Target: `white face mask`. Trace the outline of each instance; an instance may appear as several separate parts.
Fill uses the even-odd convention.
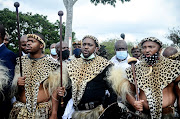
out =
[[[127,51],[116,51],[116,57],[121,60],[122,60],[126,59],[128,55]]]
[[[80,54],[81,58],[82,58],[86,60],[89,60],[95,58],[95,54],[94,53],[92,54],[87,58],[86,59],[82,53]]]
[[[57,55],[56,50],[54,47],[52,50],[51,48],[51,54],[53,55]]]
[[[87,58],[84,57],[83,53],[80,54],[81,58],[86,59],[84,60],[89,60],[95,58],[96,56],[96,51],[99,49],[96,48],[94,52],[95,53],[93,53]]]

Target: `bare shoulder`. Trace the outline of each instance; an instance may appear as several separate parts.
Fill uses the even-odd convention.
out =
[[[135,85],[130,82],[128,83],[130,83],[130,87],[133,92],[135,92],[136,91],[135,86]]]

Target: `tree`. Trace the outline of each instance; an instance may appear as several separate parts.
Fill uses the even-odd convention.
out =
[[[105,48],[107,52],[107,59],[111,60],[110,59],[115,55],[115,44],[117,40],[120,40],[118,39],[109,39],[105,41],[100,44],[106,47]],[[131,56],[130,50],[131,52],[131,49],[134,45],[134,43],[132,42],[127,42],[128,52]]]
[[[36,33],[40,33],[45,37],[46,41],[46,48],[49,48],[52,43],[54,43],[58,42],[60,37],[59,34],[59,23],[61,23],[57,20],[54,24],[49,22],[47,19],[47,16],[40,15],[38,14],[32,15],[32,13],[21,13],[20,11],[19,16],[20,29],[21,35],[25,34]],[[8,46],[10,46],[9,49],[13,50],[15,53],[18,49],[18,41],[17,32],[16,17],[16,13],[9,10],[9,9],[6,8],[0,11],[0,20],[1,18],[0,24],[3,24],[6,29],[6,30],[10,37],[10,41],[11,45]],[[64,40],[65,30],[65,24],[64,22],[62,26],[63,30],[63,38]],[[75,33],[73,33],[73,38],[75,35]]]
[[[73,8],[74,4],[79,0],[63,0],[63,2],[67,12],[66,24],[65,35],[65,42],[69,44],[69,38],[72,38],[72,28],[73,14]],[[96,5],[100,3],[105,4],[103,5],[108,4],[109,4],[115,7],[115,4],[117,0],[90,0],[92,4],[93,3]],[[131,0],[119,0],[123,3]]]
[[[103,5],[109,4],[115,7],[116,1],[118,0],[92,0],[90,1],[96,5],[100,3],[105,4]],[[131,1],[129,0],[120,0],[122,3]]]
[[[169,39],[172,41],[173,41],[174,44],[178,46],[180,46],[180,27],[176,27],[178,28],[171,28],[173,29],[169,30],[170,34],[166,37]]]
[[[107,59],[111,59],[115,54],[115,50],[114,52],[115,46],[114,48],[115,42],[118,40],[116,39],[109,39],[101,43],[101,45],[104,45],[107,52]]]

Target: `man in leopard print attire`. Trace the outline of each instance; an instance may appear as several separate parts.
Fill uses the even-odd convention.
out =
[[[174,60],[176,60],[180,61],[180,52],[178,52],[177,48],[170,46],[171,47],[167,47],[163,52],[162,55],[167,58]],[[177,113],[175,113],[177,118],[180,117],[179,113],[180,115],[180,105],[177,105],[177,101],[175,103],[175,108],[177,109],[175,109]],[[179,83],[180,86],[180,84],[178,81],[177,83],[176,81],[175,88],[179,99],[180,95],[180,91],[179,90],[178,83]],[[180,104],[180,100],[177,100],[179,101],[178,104]]]
[[[60,81],[56,77],[57,75],[53,74],[58,70],[57,68],[59,67],[59,63],[53,60],[46,55],[44,53],[45,46],[44,37],[40,34],[27,34],[28,39],[27,44],[27,50],[29,54],[21,57],[22,65],[22,76],[20,76],[20,62],[18,57],[17,60],[17,64],[15,68],[15,75],[12,86],[12,92],[16,97],[17,101],[13,104],[13,108],[11,111],[10,115],[10,119],[49,119],[49,118],[51,114],[51,99],[53,91],[57,88],[54,84],[54,87],[47,82],[51,82],[53,79],[57,79],[56,80],[55,84],[59,85]]]
[[[108,73],[109,69],[112,65],[108,60],[102,57],[97,55],[96,53],[99,47],[98,39],[93,36],[89,35],[86,35],[82,40],[82,48],[81,46],[82,53],[80,58],[76,58],[67,63],[67,69],[69,81],[71,82],[70,86],[72,86],[72,98],[70,101],[72,105],[70,106],[75,108],[74,109],[74,113],[72,115],[72,119],[97,119],[99,116],[103,111],[104,107],[106,107],[110,104],[117,101],[117,97],[115,93],[113,91],[106,78]],[[106,90],[108,90],[110,94],[109,101],[106,100],[105,93]],[[72,111],[71,109],[68,111]]]
[[[172,107],[175,101],[177,96],[177,92],[175,91],[174,90],[176,82],[177,84],[180,80],[180,62],[176,60],[172,60],[159,55],[160,54],[162,46],[162,42],[157,39],[157,38],[153,37],[149,37],[144,39],[139,44],[142,49],[143,57],[141,62],[135,65],[135,70],[137,82],[138,87],[140,91],[139,95],[140,99],[139,101],[136,101],[134,95],[132,94],[127,96],[127,100],[136,110],[141,111],[145,114],[149,116],[145,116],[153,119],[161,119],[161,118],[165,119],[174,118],[173,111],[173,107]],[[131,89],[135,92],[134,80],[133,79],[132,69],[128,68],[126,71],[127,75],[127,77],[131,85]],[[180,105],[179,101],[180,99],[178,96],[178,105]],[[180,91],[179,86],[178,91],[179,92]]]

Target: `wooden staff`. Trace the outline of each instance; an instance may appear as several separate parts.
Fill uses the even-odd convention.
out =
[[[133,74],[133,78],[135,83],[136,94],[137,96],[136,100],[139,101],[139,97],[138,88],[136,77],[135,70],[135,64],[137,63],[137,59],[133,57],[129,59],[128,60],[128,64],[130,64],[132,69]],[[137,113],[142,119],[144,118],[140,116],[143,114],[139,111],[137,111]]]
[[[60,59],[59,57],[60,63],[60,75],[61,87],[63,87],[62,82],[62,21],[63,11],[59,11],[58,14],[60,17]],[[61,107],[63,107],[64,106],[63,97],[61,97]]]
[[[136,65],[137,59],[133,57],[129,59],[128,60],[128,64],[130,64],[132,69],[134,82],[135,82],[135,90],[136,88],[137,101],[139,101],[139,96],[137,83],[135,71],[135,65],[134,67],[135,63]]]
[[[17,2],[15,2],[14,5],[15,8],[16,6],[16,12],[17,24],[18,38],[19,50],[19,54],[20,68],[20,75],[22,78],[22,68],[21,55],[22,54],[21,51],[22,51],[21,48],[20,35],[20,31],[19,22],[19,18],[18,7],[21,5]]]

